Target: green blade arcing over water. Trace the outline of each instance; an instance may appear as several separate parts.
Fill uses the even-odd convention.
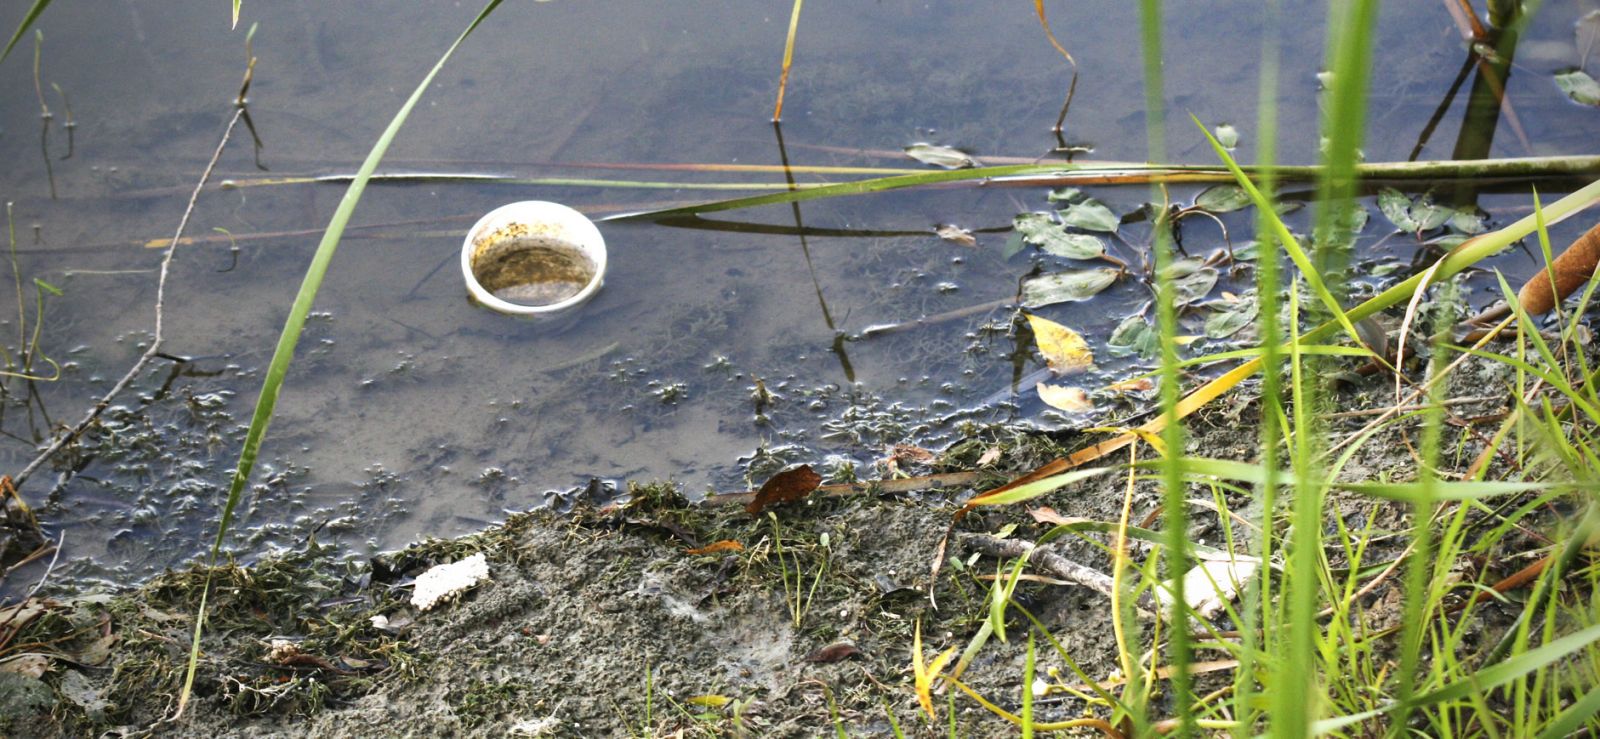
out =
[[[4,60],[11,52],[20,39],[32,25],[52,0],[36,0],[26,13],[16,30],[6,45],[3,51],[0,51],[0,63]]]
[[[422,80],[377,140],[336,209],[308,268],[272,357],[230,487],[210,556],[210,564],[214,565],[237,504],[254,464],[307,316],[338,244],[369,179],[412,110],[445,63],[466,38],[500,5],[502,0],[491,0]],[[210,580],[209,569],[196,622],[188,666],[176,713],[180,717],[190,696],[197,666]]]

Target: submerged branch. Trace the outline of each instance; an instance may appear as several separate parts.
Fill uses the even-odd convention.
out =
[[[173,256],[192,215],[199,196],[212,173],[234,129],[243,115],[244,107],[237,107],[212,155],[193,190],[160,266],[155,305],[155,322],[152,340],[144,352],[129,370],[91,409],[83,419],[66,432],[59,435],[13,479],[19,489],[29,477],[68,443],[78,438],[109,406],[112,400],[132,383],[162,350],[165,289]]]

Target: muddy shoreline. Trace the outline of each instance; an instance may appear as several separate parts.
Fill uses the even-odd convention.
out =
[[[570,516],[536,510],[469,537],[427,542],[359,564],[336,564],[318,545],[217,571],[194,699],[181,722],[160,723],[174,706],[203,578],[200,569],[165,574],[136,589],[115,594],[59,593],[38,601],[26,637],[50,646],[40,674],[0,673],[9,682],[8,735],[341,736],[526,735],[814,736],[842,725],[851,735],[888,736],[895,721],[908,736],[946,735],[950,727],[929,721],[913,693],[910,649],[919,620],[926,656],[966,645],[986,617],[985,592],[999,562],[967,546],[969,533],[1033,541],[1050,528],[1027,510],[1046,505],[1062,516],[1115,522],[1127,490],[1124,475],[1092,479],[1020,506],[978,510],[958,523],[938,579],[929,579],[932,560],[961,500],[1101,437],[1076,432],[1015,435],[993,426],[904,472],[921,474],[978,469],[976,484],[928,492],[819,497],[753,517],[737,506],[690,505],[670,482],[634,488],[627,504],[603,509],[580,503]],[[1013,596],[1058,638],[1061,647],[1094,681],[1115,678],[1118,658],[1107,597],[1088,589],[1024,581]],[[1189,454],[1256,462],[1258,411],[1247,393],[1233,393],[1189,422]],[[961,677],[967,686],[1009,711],[1018,710],[1025,647],[1014,638],[1007,645],[991,640]],[[481,553],[488,559],[491,580],[430,611],[410,606],[410,580],[430,566]],[[1344,475],[1377,480],[1415,475],[1401,427],[1359,448]],[[1408,506],[1346,495],[1329,501],[1329,515],[1399,533],[1407,527]],[[1254,545],[1248,530],[1196,509],[1189,534],[1195,544],[1243,551]],[[953,697],[961,736],[1009,735],[1012,727],[962,694]],[[1105,708],[1054,692],[1034,702],[1041,721],[1105,717]],[[1052,542],[1055,553],[1102,572],[1110,565],[1100,536]],[[1370,379],[1337,398],[1346,410],[1385,407],[1390,385]],[[1387,585],[1364,596],[1362,616],[1376,627],[1396,617],[1397,593]],[[1038,673],[1064,685],[1079,682],[1062,656],[1041,644]],[[1160,504],[1154,482],[1138,482],[1131,498],[1135,522]],[[1485,363],[1461,372],[1462,388],[1496,382],[1501,370]],[[1501,410],[1498,399],[1452,409],[1464,416]],[[1370,417],[1356,414],[1330,421],[1337,433],[1357,428]],[[1227,505],[1246,517],[1259,515],[1245,497],[1228,493]],[[1477,442],[1464,437],[1457,446],[1469,462]],[[1027,622],[1013,611],[1010,626],[1019,635]],[[1135,543],[1134,556],[1142,561],[1150,548]],[[1232,673],[1201,677],[1225,685]]]

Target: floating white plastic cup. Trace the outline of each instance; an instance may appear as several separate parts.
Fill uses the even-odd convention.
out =
[[[461,255],[462,273],[473,300],[500,313],[528,316],[548,316],[587,302],[600,288],[606,266],[606,250],[602,234],[588,218],[568,206],[546,201],[522,201],[501,206],[482,217],[467,233]]]

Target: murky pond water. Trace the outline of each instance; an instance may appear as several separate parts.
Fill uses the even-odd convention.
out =
[[[231,541],[242,555],[317,540],[360,555],[430,535],[456,535],[599,480],[677,479],[692,490],[741,489],[794,461],[867,474],[889,444],[938,445],[989,422],[1083,423],[1007,389],[1043,364],[1006,307],[1029,272],[1085,265],[1006,246],[1014,215],[1054,209],[1045,187],[956,187],[809,202],[668,223],[605,222],[611,261],[602,293],[562,321],[519,322],[469,302],[457,266],[464,230],[485,211],[517,199],[558,200],[596,216],[739,194],[687,183],[784,183],[778,172],[676,171],[661,164],[921,167],[883,154],[920,140],[959,147],[979,157],[1042,157],[1068,76],[1026,4],[891,1],[806,7],[779,140],[769,120],[789,6],[779,2],[506,4],[445,68],[395,143],[381,170],[564,178],[567,184],[491,185],[460,180],[375,184],[367,193],[318,299]],[[200,199],[169,283],[165,353],[191,361],[161,363],[116,402],[93,433],[22,491],[66,544],[55,577],[135,579],[188,560],[209,542],[261,377],[305,266],[344,186],[293,179],[352,171],[407,94],[477,9],[432,3],[246,2],[246,25],[259,21],[249,111],[262,142],[260,170],[245,130],[228,145],[215,184]],[[225,2],[57,3],[42,18],[41,90],[56,117],[43,158],[29,43],[0,67],[0,197],[15,202],[20,274],[61,288],[47,300],[41,348],[64,367],[57,382],[7,381],[0,470],[20,469],[54,428],[77,421],[150,340],[159,252],[147,243],[170,235],[228,115],[246,63],[242,31],[228,32]],[[1241,130],[1241,153],[1252,150],[1261,23],[1257,2],[1168,3],[1167,84],[1170,159],[1205,164],[1214,160],[1188,115]],[[1145,158],[1136,10],[1128,3],[1104,0],[1061,7],[1052,21],[1083,71],[1065,139],[1108,161]],[[1467,52],[1439,4],[1390,4],[1381,22],[1367,159],[1405,161],[1452,82]],[[1582,61],[1572,28],[1583,4],[1550,3],[1525,33],[1508,90],[1517,123],[1503,122],[1492,156],[1591,153],[1597,112],[1566,101],[1550,74]],[[1322,6],[1287,2],[1278,114],[1285,162],[1315,160]],[[1109,244],[1133,271],[1093,299],[1039,311],[1102,343],[1149,300],[1145,223],[1129,222]],[[1357,297],[1413,262],[1418,240],[1395,232],[1371,204],[1372,221],[1361,234]],[[1466,89],[1419,152],[1422,159],[1449,159]],[[1504,192],[1479,197],[1492,226],[1528,213],[1528,197]],[[1200,258],[1225,245],[1216,222],[1186,222],[1183,245]],[[1138,209],[1148,187],[1089,188],[1118,215]],[[1146,360],[1101,351],[1099,381],[1125,377]],[[1249,270],[1224,267],[1211,298],[1248,289]],[[1220,217],[1237,242],[1252,229],[1249,210]],[[938,223],[972,229],[974,247],[939,238]],[[52,83],[69,97],[75,127],[68,159],[63,103]],[[1534,262],[1514,252],[1501,263],[1518,280]],[[927,316],[942,320],[882,334],[866,330]],[[1101,413],[1131,412],[1137,401],[1099,398]],[[686,183],[682,187],[602,186],[597,180]],[[800,171],[800,183],[848,178]],[[1185,318],[1197,334],[1213,309]],[[1561,225],[1554,234],[1564,244],[1579,226]],[[1550,200],[1568,183],[1543,183]]]

